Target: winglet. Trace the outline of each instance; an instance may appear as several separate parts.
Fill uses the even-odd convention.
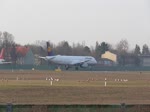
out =
[[[0,59],[4,59],[4,53],[5,51],[3,47],[0,54]]]

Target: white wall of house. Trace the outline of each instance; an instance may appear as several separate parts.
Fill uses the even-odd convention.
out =
[[[117,63],[117,55],[113,53],[109,52],[111,51],[107,51],[103,54],[102,54],[101,58],[112,60],[114,63]]]
[[[24,57],[22,57],[18,58],[17,63],[23,65],[34,65],[35,63],[35,59],[33,54],[30,48],[29,50]]]
[[[141,59],[142,63],[142,66],[150,66],[150,56],[145,56],[147,57],[142,57],[142,61]]]

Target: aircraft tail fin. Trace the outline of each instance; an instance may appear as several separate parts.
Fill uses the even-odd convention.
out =
[[[2,48],[0,55],[0,59],[4,59],[4,48]]]
[[[53,56],[53,54],[52,50],[50,46],[50,44],[51,43],[47,42],[47,55],[49,56]]]

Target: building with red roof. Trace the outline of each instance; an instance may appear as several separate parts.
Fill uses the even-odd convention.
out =
[[[33,54],[30,48],[29,47],[21,46],[17,46],[15,47],[16,49],[16,54],[15,54],[17,59],[16,62],[17,64],[26,65],[33,65],[35,63],[35,59]],[[9,48],[11,49],[8,49],[7,53],[8,51],[9,53],[6,57],[7,59],[12,58],[10,56],[13,51],[12,52],[13,48]],[[4,47],[3,49],[5,51],[6,51]],[[5,57],[4,55],[3,57]]]
[[[29,47],[19,46],[17,46],[16,49],[16,53],[19,53],[23,56],[25,56],[28,52],[30,49]]]
[[[17,64],[28,65],[26,64],[30,65],[33,65],[35,62],[34,56],[30,48],[29,47],[21,46],[17,46],[16,48],[17,60]]]

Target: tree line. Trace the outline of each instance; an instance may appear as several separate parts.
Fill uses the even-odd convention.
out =
[[[130,59],[130,64],[132,58],[132,64],[138,66],[140,65],[140,55],[150,55],[150,51],[148,45],[146,44],[142,45],[142,50],[139,45],[136,44],[134,49],[130,50],[129,49],[129,44],[127,40],[126,39],[122,39],[114,46],[113,47],[110,43],[104,42],[95,41],[95,46],[90,47],[84,44],[84,42],[82,43],[74,43],[71,45],[66,41],[62,41],[57,44],[57,45],[53,43],[50,41],[47,42],[49,42],[53,53],[55,55],[59,54],[60,55],[73,55],[80,56],[78,55],[87,56],[91,56],[95,57],[98,62],[101,58],[101,55],[105,53],[105,51],[109,51],[113,53],[117,54],[118,64],[122,66],[129,64],[128,62]],[[16,46],[20,46],[20,44],[16,43],[15,43],[13,35],[7,32],[0,32],[0,50],[3,48],[5,48],[5,56],[6,60],[12,61],[15,63],[18,57],[19,59],[22,55],[18,53],[16,53]],[[43,40],[36,40],[35,43],[31,44],[23,45],[26,47],[30,47],[34,55],[42,56],[46,56],[47,54],[47,48],[46,43],[47,41]]]

